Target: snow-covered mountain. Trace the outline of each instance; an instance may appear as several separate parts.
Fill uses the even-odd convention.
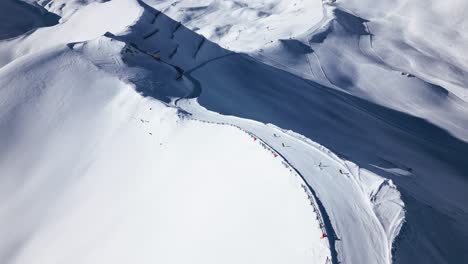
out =
[[[375,1],[263,0],[256,1],[188,0],[105,0],[5,0],[0,3],[0,192],[0,263],[451,263],[468,262],[468,194],[468,114],[467,79],[468,21],[463,15],[468,6],[464,1]]]

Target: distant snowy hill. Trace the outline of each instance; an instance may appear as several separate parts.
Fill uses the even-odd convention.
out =
[[[468,96],[468,62],[464,53],[468,48],[467,20],[463,15],[468,6],[464,1],[343,1],[296,0],[222,1],[122,0],[100,1],[56,0],[8,0],[0,3],[0,66],[0,235],[0,263],[337,263],[463,263],[468,261],[468,194]]]

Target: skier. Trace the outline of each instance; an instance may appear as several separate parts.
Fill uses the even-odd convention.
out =
[[[324,167],[325,168],[329,166],[327,166],[322,164],[322,162],[320,162],[318,166],[322,171]]]
[[[181,68],[177,66],[174,66],[174,67],[176,70],[178,74],[178,76],[176,77],[176,81],[177,80],[181,79],[184,73],[184,70]]]
[[[156,54],[149,55],[152,57],[152,58],[158,61],[162,60],[161,59],[160,56]]]

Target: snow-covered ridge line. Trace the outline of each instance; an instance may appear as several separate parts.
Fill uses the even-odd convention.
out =
[[[261,145],[269,151],[276,157],[278,155],[283,159],[282,162],[287,168],[292,169],[297,177],[300,177],[306,186],[303,186],[308,193],[311,200],[311,204],[314,208],[314,213],[317,209],[321,224],[320,227],[325,235],[328,237],[328,233],[333,233],[332,238],[336,236],[331,226],[327,226],[331,232],[327,232],[325,224],[323,224],[323,218],[319,212],[323,210],[326,215],[326,209],[319,203],[320,209],[317,208],[315,200],[318,200],[314,191],[300,171],[296,168],[276,149],[271,146],[259,136],[235,124],[224,122],[216,122],[188,117],[189,114],[184,111],[178,115],[185,119],[213,124],[231,126],[241,130],[251,136],[255,140],[259,140]],[[290,130],[283,129],[273,124],[266,124],[266,125],[279,130],[294,137],[295,138],[300,140],[325,154],[346,168],[346,172],[343,172],[344,176],[350,174],[352,179],[356,180],[358,185],[362,187],[362,178],[361,173],[363,173],[362,169],[351,161],[339,156],[329,149],[313,141],[302,135]],[[375,204],[375,198],[384,187],[385,186],[390,186],[396,189],[396,187],[390,179],[383,179],[376,189],[371,189],[369,196],[369,200]],[[396,231],[390,239],[390,243],[392,246],[394,240],[398,234],[402,224],[404,223],[404,219],[401,219],[400,224],[397,224]],[[330,222],[328,218],[326,222]],[[177,99],[176,102],[182,99]],[[363,187],[363,192],[366,192]],[[383,222],[381,227],[384,227]]]
[[[125,65],[103,61],[103,56],[111,60],[123,47],[122,43],[103,38],[84,44],[78,44],[55,51],[25,56],[0,71],[0,121],[0,170],[2,174],[0,178],[0,216],[0,262],[4,263],[127,263],[131,262],[184,263],[219,263],[220,259],[228,263],[249,263],[253,257],[261,263],[287,263],[289,256],[294,259],[293,263],[323,263],[328,255],[327,241],[320,239],[321,232],[306,195],[300,188],[300,179],[295,177],[275,159],[269,157],[246,135],[235,129],[193,122],[180,122],[175,108],[166,106],[158,101],[138,95],[132,84],[124,82],[110,70],[112,66],[126,72],[130,70]],[[132,117],[137,117],[147,121],[141,122]]]
[[[203,45],[201,49],[197,48],[197,43],[200,43],[200,37],[187,30],[186,28],[179,26],[179,23],[169,19],[156,11],[150,10],[141,21],[141,25],[136,25],[132,32],[134,35],[118,37],[124,41],[131,43],[135,43],[149,61],[147,61],[156,64],[168,64],[177,65],[185,69],[200,69],[202,65],[206,65],[211,61],[217,60],[216,63],[231,63],[239,58],[245,59],[246,56],[232,56],[225,60],[218,60],[230,54],[230,52],[223,50],[209,42]],[[357,236],[369,236],[368,239],[373,236],[379,237],[382,248],[374,249],[380,255],[377,260],[373,255],[372,257],[377,262],[390,261],[391,241],[390,244],[387,237],[383,238],[384,229],[378,218],[372,208],[373,206],[364,192],[362,187],[351,178],[349,179],[354,182],[351,187],[352,195],[356,195],[356,199],[360,199],[366,196],[365,200],[359,201],[365,209],[367,219],[363,222],[371,221],[376,233],[369,235],[356,230]],[[178,83],[183,84],[189,81],[189,83],[195,93],[190,92],[188,97],[192,97],[197,96],[199,92],[203,93],[199,82],[193,78],[189,78],[193,70],[187,70]],[[363,261],[368,261],[371,256],[361,256],[357,255],[359,251],[352,252],[353,250],[350,242],[340,242],[346,249],[346,253],[342,254],[342,259],[351,259],[356,262]],[[146,36],[144,32],[148,32],[159,29],[157,33],[146,39],[141,40],[140,36]],[[346,213],[341,216],[335,215],[335,220],[339,218],[340,223],[346,227]],[[195,50],[201,50],[201,56],[193,57]],[[323,188],[322,192],[326,191],[326,183],[317,183]],[[324,208],[330,208],[337,205],[330,204]],[[312,177],[313,173],[307,173],[307,177]],[[343,184],[350,184],[347,180],[343,180]],[[294,164],[297,157],[289,162]],[[343,170],[347,170],[340,161]],[[180,78],[180,74],[177,74],[176,80]],[[174,34],[174,28],[179,28]],[[153,19],[158,13],[156,21]],[[339,173],[337,169],[333,174]],[[307,171],[312,168],[306,167]],[[352,208],[348,206],[348,211]],[[353,239],[349,237],[345,239]]]
[[[1,67],[22,56],[29,54],[36,53],[70,43],[89,41],[101,37],[107,32],[111,32],[114,34],[126,34],[132,26],[139,22],[146,9],[135,0],[114,0],[101,3],[92,1],[76,10],[74,10],[71,16],[66,20],[62,20],[54,26],[35,29],[28,34],[11,40],[0,42],[0,67]]]
[[[328,229],[328,238],[334,238],[337,260],[339,262],[347,261],[353,263],[363,255],[353,256],[355,252],[351,253],[349,247],[356,241],[348,239],[353,237],[365,241],[365,236],[381,236],[386,245],[379,254],[386,255],[376,259],[367,257],[364,258],[366,262],[372,261],[378,263],[391,263],[391,255],[394,238],[400,229],[404,219],[404,205],[396,188],[392,183],[374,174],[360,168],[351,162],[342,159],[326,148],[316,143],[312,144],[306,140],[300,140],[297,135],[293,136],[286,131],[270,124],[266,125],[267,130],[260,128],[260,124],[248,120],[242,121],[234,117],[222,116],[202,110],[195,101],[187,100],[177,101],[184,114],[189,113],[196,119],[203,120],[203,122],[215,123],[223,125],[233,125],[252,134],[255,138],[262,138],[263,142],[272,142],[282,138],[283,144],[278,147],[287,151],[286,155],[295,157],[288,160],[279,149],[267,143],[276,153],[281,154],[291,167],[298,171],[298,175],[303,178],[312,192],[319,192],[315,196],[316,203],[321,207],[321,194],[329,197],[323,198],[326,203],[321,211],[326,214],[324,220],[329,221],[327,210],[331,210],[332,216],[331,221],[333,236]],[[328,196],[330,192],[334,193],[334,187],[322,182],[324,178],[319,174],[327,174],[330,169],[340,177],[334,179],[335,184],[339,185],[342,177],[351,181],[346,184],[358,186],[359,190],[344,186],[339,192],[354,191],[348,194],[345,199],[352,199],[359,200],[360,195],[366,201],[361,206],[369,208],[372,212],[367,221],[375,221],[376,234],[353,231],[361,224],[348,226],[343,230],[344,223],[350,220],[343,217],[348,214],[336,204],[330,204],[330,198],[337,195]],[[306,161],[296,160],[305,151],[304,146],[308,146],[326,156],[331,161],[324,160],[311,155],[311,159]],[[261,130],[266,135],[261,136],[251,130]],[[275,136],[269,139],[262,137],[271,134]],[[291,137],[294,141],[285,138],[285,134]],[[343,215],[336,215],[337,208]],[[330,164],[330,161],[336,162],[338,166]],[[300,170],[295,164],[301,165]],[[294,147],[290,145],[295,141]],[[377,201],[374,197],[379,196]],[[366,224],[372,226],[371,222]],[[376,244],[371,245],[377,248]]]
[[[219,58],[228,52],[219,49],[212,46],[203,45],[202,49],[196,48],[199,37],[181,27],[179,23],[169,20],[163,15],[154,11],[145,13],[139,24],[132,29],[132,35],[119,37],[117,38],[128,43],[134,43],[138,45],[139,49],[152,64],[170,63],[172,65],[184,65],[185,69],[200,68],[196,65],[205,65],[210,61]],[[141,40],[140,36],[146,36],[145,33],[157,29],[161,30],[149,38]],[[384,249],[378,249],[379,254],[388,255],[384,252],[390,251],[387,246],[382,245]],[[350,255],[339,257],[343,259],[349,258],[353,258],[352,254],[359,254],[356,252],[352,253],[351,250],[345,252]],[[194,51],[201,50],[204,56],[193,58]],[[355,184],[361,189],[358,193],[357,190],[353,190],[359,199],[362,192],[362,188],[359,184]],[[174,85],[180,85],[186,83],[185,78],[180,81],[174,82]],[[372,214],[368,211],[369,221],[373,221],[377,224],[377,218],[372,220]],[[147,56],[155,53],[160,50],[161,55],[155,56]],[[375,226],[376,232],[380,232],[381,227]],[[363,200],[363,205],[371,209],[371,205],[367,205]],[[383,261],[388,258],[386,256],[376,261]],[[345,243],[344,247],[349,247],[349,242],[339,242]],[[156,21],[154,20],[155,14],[159,14]],[[312,177],[314,175],[307,173],[308,177]],[[190,80],[187,73],[184,76]],[[151,24],[155,28],[148,28]],[[358,232],[362,236],[367,234]],[[152,88],[145,85],[143,88]],[[178,29],[174,34],[174,28]],[[192,47],[190,42],[194,42]],[[137,61],[141,63],[142,59]],[[190,73],[191,69],[186,71]],[[194,41],[187,41],[187,39],[192,40]],[[194,88],[198,88],[195,84]],[[345,216],[342,216],[344,221]],[[132,55],[139,56],[132,53]],[[130,56],[125,57],[130,58]]]
[[[330,150],[323,146],[310,140],[303,136],[298,136],[299,134],[290,131],[289,134],[303,141],[304,143],[308,144],[327,155],[332,159],[345,167],[347,172],[341,173],[345,175],[351,175],[351,179],[356,182],[356,186],[360,186],[362,192],[368,195],[368,199],[372,204],[375,209],[374,210],[375,215],[379,220],[382,230],[392,229],[392,232],[387,234],[387,238],[389,247],[388,251],[388,259],[391,259],[391,249],[394,239],[398,233],[404,220],[404,213],[403,211],[395,216],[395,220],[398,216],[399,221],[386,224],[386,220],[379,217],[377,205],[374,204],[373,196],[373,192],[379,192],[380,186],[377,191],[373,189],[365,188],[361,185],[365,184],[361,176],[362,170],[355,164],[341,158]],[[193,83],[196,88],[197,93],[193,96],[187,96],[186,99],[197,97],[202,93],[200,82],[191,76],[192,72],[200,68],[213,61],[218,60],[230,55],[237,55],[229,52],[228,54],[211,59],[194,66],[191,70],[190,70],[183,74]],[[390,180],[388,184],[384,185],[386,186],[394,191],[399,198],[396,199],[401,199],[395,185]],[[267,124],[286,133],[289,131],[287,131],[276,126],[269,124]],[[403,207],[403,203],[399,200],[399,206]],[[227,124],[222,122],[214,122],[218,124]],[[383,180],[381,185],[389,181]],[[177,99],[176,103],[182,99]],[[245,55],[240,54],[240,55],[245,57]],[[367,192],[369,189],[371,193]]]
[[[192,30],[204,36],[209,40],[217,42],[222,47],[239,52],[247,52],[257,50],[271,44],[278,39],[285,39],[303,32],[312,24],[316,24],[323,18],[320,0],[294,1],[277,0],[261,1],[262,2],[244,0],[230,1],[206,0],[187,0],[183,1],[171,0],[164,1],[150,0],[144,1],[154,8],[160,10],[174,20],[179,21]],[[288,21],[288,27],[283,21]]]
[[[312,188],[307,182],[304,176],[278,151],[271,146],[259,136],[235,124],[222,122],[216,122],[194,118],[192,118],[185,112],[179,112],[179,118],[200,122],[233,127],[236,128],[250,136],[254,141],[258,141],[263,148],[271,153],[275,158],[279,156],[283,165],[292,172],[294,176],[301,180],[301,185],[303,189],[307,194],[309,200],[314,212],[315,212],[319,223],[319,227],[322,231],[322,235],[321,239],[327,239],[330,247],[331,259],[327,257],[326,264],[330,262],[334,264],[338,263],[338,258],[335,246],[336,235],[334,231],[325,209]],[[328,218],[324,219],[321,212]]]

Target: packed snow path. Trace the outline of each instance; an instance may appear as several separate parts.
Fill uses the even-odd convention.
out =
[[[354,165],[342,160],[325,148],[290,132],[282,130],[272,125],[265,125],[257,122],[229,116],[224,116],[205,110],[194,100],[183,99],[178,101],[177,106],[185,112],[191,113],[190,118],[218,124],[235,126],[260,139],[276,153],[281,153],[281,157],[303,178],[313,195],[321,213],[331,249],[333,263],[391,263],[392,232],[398,232],[403,219],[401,204],[395,208],[389,207],[386,213],[391,219],[387,223],[377,216],[377,210],[366,193],[366,187],[372,180],[367,179],[364,173]],[[375,190],[373,195],[377,195],[380,190]],[[388,201],[383,199],[382,204]]]
[[[309,200],[314,212],[317,216],[316,219],[322,232],[321,239],[327,239],[329,243],[331,254],[331,258],[327,257],[326,262],[337,263],[337,253],[335,247],[336,235],[334,231],[329,218],[322,204],[316,195],[315,192],[307,182],[304,176],[295,168],[288,161],[281,153],[272,147],[258,136],[250,132],[245,130],[239,126],[233,124],[227,123],[215,122],[191,118],[189,113],[181,112],[179,116],[184,119],[213,124],[234,127],[249,135],[254,141],[256,141],[275,158],[279,157],[282,159],[281,162],[295,177],[299,178],[302,182],[301,186],[307,194]],[[326,215],[325,219],[322,215]],[[177,104],[176,100],[175,104]]]

